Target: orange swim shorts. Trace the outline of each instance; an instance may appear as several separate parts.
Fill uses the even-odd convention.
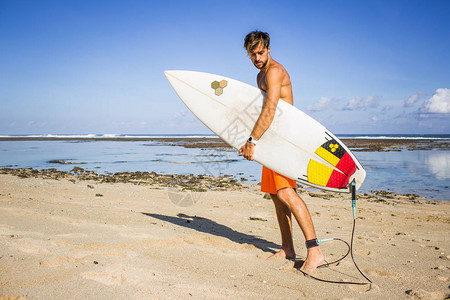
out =
[[[278,190],[288,187],[296,188],[296,181],[294,180],[279,174],[275,172],[270,169],[263,166],[262,172],[261,183],[261,191],[271,194],[277,194]]]

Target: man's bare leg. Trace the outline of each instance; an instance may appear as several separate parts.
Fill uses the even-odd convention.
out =
[[[277,194],[270,194],[271,197],[274,203],[278,221],[281,233],[282,242],[282,246],[280,251],[270,257],[280,257],[288,259],[293,259],[296,257],[293,243],[292,230],[291,212],[289,208],[278,198]]]
[[[306,240],[311,240],[316,238],[314,227],[310,214],[305,203],[298,195],[293,188],[285,188],[277,191],[277,198],[292,212],[294,216],[301,228]],[[325,258],[322,252],[318,246],[312,248],[308,248],[307,257],[301,269],[302,270],[306,270],[313,271],[323,262]],[[291,232],[290,238],[292,244],[292,230]],[[281,228],[280,224],[280,230],[286,230],[286,228]],[[278,217],[278,211],[277,214]]]

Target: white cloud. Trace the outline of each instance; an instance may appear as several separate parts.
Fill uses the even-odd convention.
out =
[[[45,127],[47,124],[47,122],[37,121],[31,120],[33,121],[28,121],[26,125],[30,127]]]
[[[389,105],[385,105],[382,109],[382,112],[385,113],[392,109],[392,106],[388,104]]]
[[[405,101],[403,106],[406,107],[410,107],[414,105],[425,93],[420,91],[418,93],[414,94],[411,96],[406,100]]]
[[[450,113],[450,89],[446,88],[440,88],[436,90],[435,94],[430,98],[426,100],[421,111],[423,113],[429,113],[446,114]]]
[[[370,97],[356,97],[352,99],[348,102],[347,106],[340,109],[344,110],[365,110],[368,108],[374,108],[378,106],[377,98],[373,96],[368,96]]]
[[[186,116],[186,111],[182,110],[183,111],[178,111],[173,114],[173,119],[178,119],[182,118]]]
[[[370,96],[368,97],[356,97],[348,101],[347,105],[336,105],[337,101],[330,98],[324,97],[320,98],[319,102],[310,105],[306,108],[310,111],[324,111],[329,108],[333,108],[334,110],[351,111],[364,111],[370,108],[374,108],[380,106],[376,98],[378,97]]]
[[[185,110],[181,110],[173,113],[171,118],[165,125],[166,128],[174,128],[178,130],[182,130],[184,133],[189,132],[204,131],[204,126],[199,119],[196,118],[194,114],[189,111]]]
[[[433,125],[434,124],[430,123],[424,121],[420,121],[418,124],[419,127],[429,129],[433,127]]]
[[[323,111],[329,108],[331,102],[331,98],[321,97],[323,98],[320,98],[319,102],[311,105],[308,105],[307,109],[310,111]]]

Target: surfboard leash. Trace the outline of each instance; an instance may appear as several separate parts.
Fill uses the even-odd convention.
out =
[[[353,219],[353,223],[350,246],[347,241],[337,238],[332,238],[328,239],[318,240],[318,243],[330,241],[340,241],[346,244],[348,248],[346,254],[340,258],[332,262],[327,262],[324,264],[318,266],[317,268],[323,268],[328,267],[331,265],[336,264],[346,258],[350,252],[353,263],[358,271],[368,282],[363,282],[341,281],[335,281],[318,278],[307,273],[299,269],[298,269],[304,276],[323,282],[330,283],[343,284],[362,285],[366,285],[374,283],[359,269],[354,258],[353,253],[353,245],[354,235],[356,224],[356,185],[354,180],[350,185],[352,196],[352,205]]]

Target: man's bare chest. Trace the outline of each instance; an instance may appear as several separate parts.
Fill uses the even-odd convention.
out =
[[[258,86],[258,88],[264,91],[267,91],[267,89],[266,76],[264,75],[260,75],[262,76],[258,76],[257,80]]]

